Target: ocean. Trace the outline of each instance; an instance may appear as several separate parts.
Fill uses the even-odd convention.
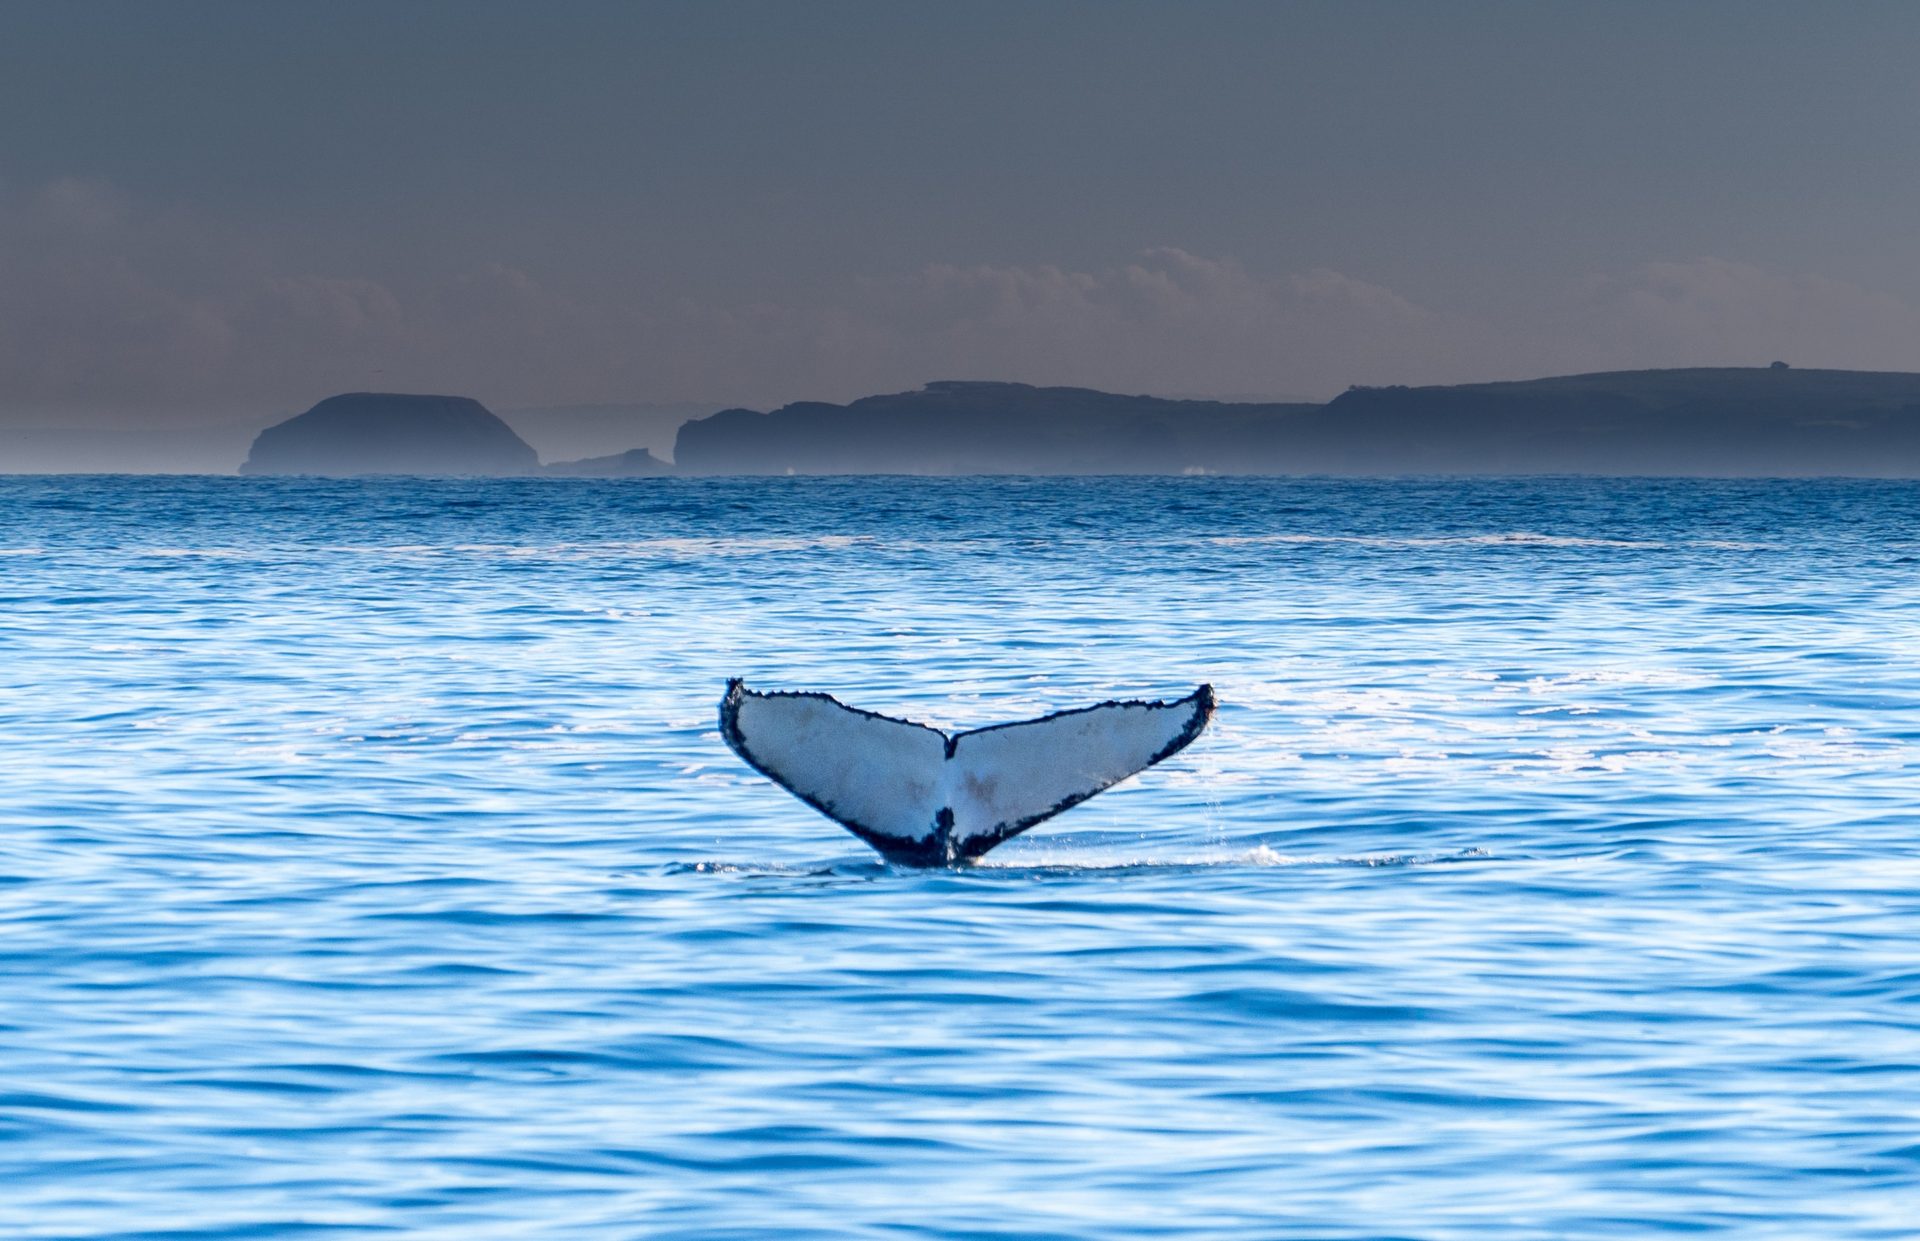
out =
[[[1845,481],[1125,479],[384,480],[0,478],[0,1235],[9,1238],[1103,1238],[1910,1238],[1920,1225],[1920,485]],[[728,676],[958,729],[1213,683],[1220,714],[1192,748],[960,870],[901,870],[745,767],[720,741],[714,712]]]

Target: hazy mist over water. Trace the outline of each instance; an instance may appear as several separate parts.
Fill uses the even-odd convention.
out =
[[[16,1237],[881,1237],[1510,1238],[1687,1235],[1861,1240],[1910,1234],[1920,1088],[1915,877],[1920,491],[1891,483],[1152,480],[369,481],[0,479],[0,1231]],[[898,871],[736,762],[716,736],[713,707],[729,674],[960,728],[1211,680],[1223,704],[1215,727],[1186,753],[960,871]]]

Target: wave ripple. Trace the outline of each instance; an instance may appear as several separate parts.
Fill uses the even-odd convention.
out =
[[[502,481],[8,478],[0,484],[0,1233],[10,1237],[1417,1238],[1489,1241],[1678,1233],[1855,1241],[1912,1235],[1919,1104],[1919,793],[1920,579],[1911,574],[1920,492],[1905,484],[1835,482],[1095,480]],[[714,734],[714,702],[731,674],[961,728],[1098,699],[1219,688],[1218,726],[1178,760],[957,872],[893,869],[735,763]]]

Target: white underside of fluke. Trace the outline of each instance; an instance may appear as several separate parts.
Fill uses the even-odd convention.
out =
[[[822,693],[756,693],[732,681],[720,709],[721,732],[731,747],[755,769],[859,836],[892,860],[933,866],[971,858],[1183,748],[1202,732],[1215,707],[1210,686],[1174,702],[1115,702],[950,736],[930,727],[850,708]]]

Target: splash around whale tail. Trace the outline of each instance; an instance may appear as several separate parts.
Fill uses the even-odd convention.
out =
[[[823,693],[755,692],[736,679],[730,681],[718,712],[722,737],[748,765],[865,841],[890,861],[917,866],[946,865],[979,857],[1006,840],[1185,748],[1204,730],[1216,707],[1209,684],[1174,702],[1116,701],[951,735],[927,726],[852,708]]]

